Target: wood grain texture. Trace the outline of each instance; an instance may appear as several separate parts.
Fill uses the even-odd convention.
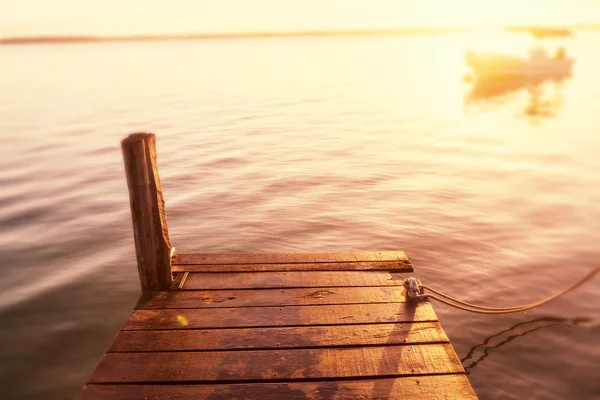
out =
[[[332,325],[367,323],[426,322],[436,322],[437,318],[429,301],[417,303],[399,303],[305,306],[269,307],[186,309],[140,310],[133,311],[123,326],[123,330],[195,329],[212,328],[262,327],[281,326]]]
[[[192,264],[201,264],[205,265],[216,264],[279,264],[304,263],[327,263],[350,262],[367,262],[390,261],[408,261],[406,254],[402,251],[383,251],[379,252],[357,252],[335,253],[292,253],[270,254],[254,254],[250,253],[244,254],[177,254],[174,263],[179,265]]]
[[[403,323],[393,324],[315,326],[280,328],[226,329],[147,331],[120,331],[107,352],[192,351],[285,348],[357,346],[395,344],[439,343],[448,342],[448,338],[438,322],[426,322],[407,324]]]
[[[258,350],[247,351],[201,352],[107,353],[100,362],[89,383],[131,383],[135,382],[152,383],[178,383],[270,380],[268,381],[304,379],[342,378],[409,376],[428,374],[461,373],[465,371],[450,344],[427,344],[420,345],[310,349]]]
[[[267,288],[338,287],[402,286],[403,279],[393,279],[391,274],[386,271],[293,271],[288,272],[222,273],[190,273],[182,289],[187,290],[201,290]]]
[[[170,243],[164,202],[160,180],[158,172],[155,134],[139,133],[131,135],[121,142],[129,193],[138,270],[143,292],[150,292],[166,290],[170,287],[172,278],[171,276]]]
[[[295,263],[277,263],[247,264],[187,264],[173,265],[173,271],[178,272],[209,272],[213,273],[244,272],[275,272],[298,271],[390,271],[407,273],[414,271],[411,263],[407,261],[381,261],[379,262],[349,262]]]
[[[78,400],[178,400],[185,399],[208,400],[370,400],[378,399],[397,400],[476,400],[477,397],[464,374],[372,379],[356,381],[336,381],[273,383],[202,385],[96,385],[92,384],[85,387]]]
[[[243,307],[263,307],[301,305],[325,305],[371,303],[406,302],[406,290],[402,287],[395,287],[344,287],[314,288],[268,289],[211,290],[207,291],[174,291],[151,293],[143,293],[135,309],[177,309]]]

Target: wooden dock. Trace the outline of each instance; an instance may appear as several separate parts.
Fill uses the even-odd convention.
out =
[[[408,301],[403,286],[404,274],[412,272],[412,265],[402,251],[349,253],[269,254],[172,254],[157,169],[153,135],[131,135],[123,144],[131,200],[136,250],[143,293],[138,303],[80,394],[79,399],[204,399],[208,400],[243,399],[267,400],[426,399],[477,399],[462,366],[428,301]],[[138,149],[128,153],[128,146]]]

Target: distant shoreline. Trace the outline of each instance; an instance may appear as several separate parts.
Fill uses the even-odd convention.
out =
[[[355,36],[383,36],[406,35],[422,35],[489,31],[491,29],[479,28],[439,27],[441,28],[407,28],[372,30],[311,31],[275,32],[255,32],[221,33],[182,34],[174,35],[142,35],[120,36],[47,36],[25,37],[12,37],[0,38],[0,45],[57,44],[80,43],[125,42],[181,41],[237,39],[272,38],[316,37]],[[573,30],[600,30],[600,24],[582,25],[561,27],[559,28]],[[508,32],[522,32],[542,28],[538,26],[512,26],[503,29]]]
[[[360,30],[334,31],[305,31],[283,32],[256,32],[222,33],[183,34],[173,35],[142,35],[120,36],[54,36],[20,37],[4,38],[0,39],[0,45],[19,44],[41,44],[64,43],[84,43],[107,42],[137,42],[160,41],[210,40],[231,39],[276,38],[311,37],[340,36],[374,36],[397,35],[452,33],[461,31],[461,29],[451,28],[430,28],[426,29],[418,28],[413,29]]]

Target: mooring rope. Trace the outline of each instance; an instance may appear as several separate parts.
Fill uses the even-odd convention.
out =
[[[490,314],[502,314],[519,312],[524,311],[543,305],[577,288],[588,281],[600,272],[600,266],[598,266],[580,280],[563,291],[543,300],[533,303],[525,305],[509,307],[490,307],[477,305],[466,302],[424,285],[418,280],[414,278],[409,278],[404,281],[404,286],[407,291],[408,298],[412,300],[425,300],[430,298],[459,309],[475,313]],[[435,294],[425,294],[423,289],[426,289]]]

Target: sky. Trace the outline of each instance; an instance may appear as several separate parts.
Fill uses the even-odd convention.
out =
[[[0,0],[0,37],[52,35],[83,35],[116,36],[123,35],[290,31],[400,28],[405,27],[460,26],[469,27],[492,27],[521,24],[568,24],[600,22],[600,0]]]

